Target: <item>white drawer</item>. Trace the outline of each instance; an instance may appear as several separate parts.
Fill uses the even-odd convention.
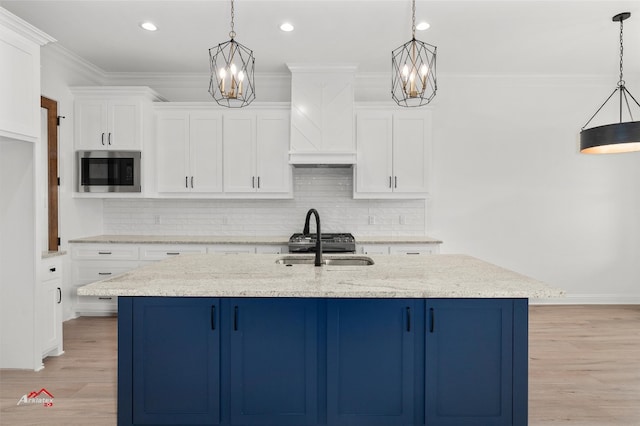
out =
[[[237,244],[239,245],[228,245],[225,244],[221,245],[212,245],[207,248],[207,253],[224,254],[255,254],[256,252],[255,246],[249,245]]]
[[[94,262],[85,262],[74,264],[74,285],[82,285],[116,276],[129,271],[138,267],[139,263],[136,261],[104,262],[92,261]]]
[[[140,259],[144,261],[151,260],[162,260],[176,255],[192,253],[206,253],[206,246],[202,245],[155,245],[146,245],[140,246]]]
[[[102,244],[98,245],[90,244],[72,244],[71,255],[73,260],[137,260],[139,256],[138,251],[138,246],[131,244]]]
[[[438,246],[435,244],[411,244],[409,245],[404,245],[390,246],[390,254],[420,255],[430,255],[438,253]]]
[[[60,278],[62,275],[61,269],[62,267],[62,257],[54,257],[52,258],[42,259],[41,264],[41,281],[46,281]]]

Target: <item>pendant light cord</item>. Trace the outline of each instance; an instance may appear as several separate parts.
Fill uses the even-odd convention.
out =
[[[231,30],[229,34],[230,38],[233,40],[236,34],[234,30],[234,2],[235,1],[231,0],[231,23],[230,21]]]
[[[620,75],[618,85],[622,87],[626,84],[625,83],[623,79],[623,55],[624,51],[623,46],[623,20],[620,20]]]
[[[413,0],[412,3],[412,38],[415,39],[416,26],[415,19],[415,10],[416,12],[415,0]]]

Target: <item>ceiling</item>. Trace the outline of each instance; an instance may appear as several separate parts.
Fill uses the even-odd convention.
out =
[[[417,21],[427,20],[432,28],[417,33],[416,38],[438,46],[438,73],[472,74],[611,74],[617,79],[619,46],[619,24],[611,21],[611,16],[628,10],[633,15],[625,23],[625,75],[640,75],[640,1],[586,1],[564,0],[542,1],[459,1],[455,0],[437,1],[417,0]],[[3,0],[0,5],[58,40],[59,44],[108,73],[208,73],[208,49],[229,39],[230,2],[226,0],[173,1],[151,0],[132,1],[112,0],[107,1]],[[338,63],[356,63],[360,72],[390,72],[391,51],[411,38],[411,0],[235,0],[235,40],[254,50],[257,73],[287,73],[287,62]],[[154,33],[141,30],[138,25],[145,20],[152,20],[160,28]],[[290,33],[280,32],[279,25],[285,21],[293,23],[296,29]]]

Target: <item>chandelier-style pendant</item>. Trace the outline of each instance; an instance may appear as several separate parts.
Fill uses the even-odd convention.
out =
[[[399,106],[412,107],[426,105],[434,98],[437,90],[436,73],[436,55],[437,47],[415,39],[415,0],[412,2],[412,40],[392,51],[392,97]]]
[[[209,49],[211,77],[210,77],[209,92],[219,105],[227,107],[243,107],[249,105],[255,98],[254,67],[255,60],[252,50],[235,41],[234,20],[234,4],[231,0],[231,23],[230,40]]]

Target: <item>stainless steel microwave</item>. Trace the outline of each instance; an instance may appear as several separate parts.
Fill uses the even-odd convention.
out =
[[[141,151],[76,151],[77,171],[77,192],[141,192],[140,173]]]

